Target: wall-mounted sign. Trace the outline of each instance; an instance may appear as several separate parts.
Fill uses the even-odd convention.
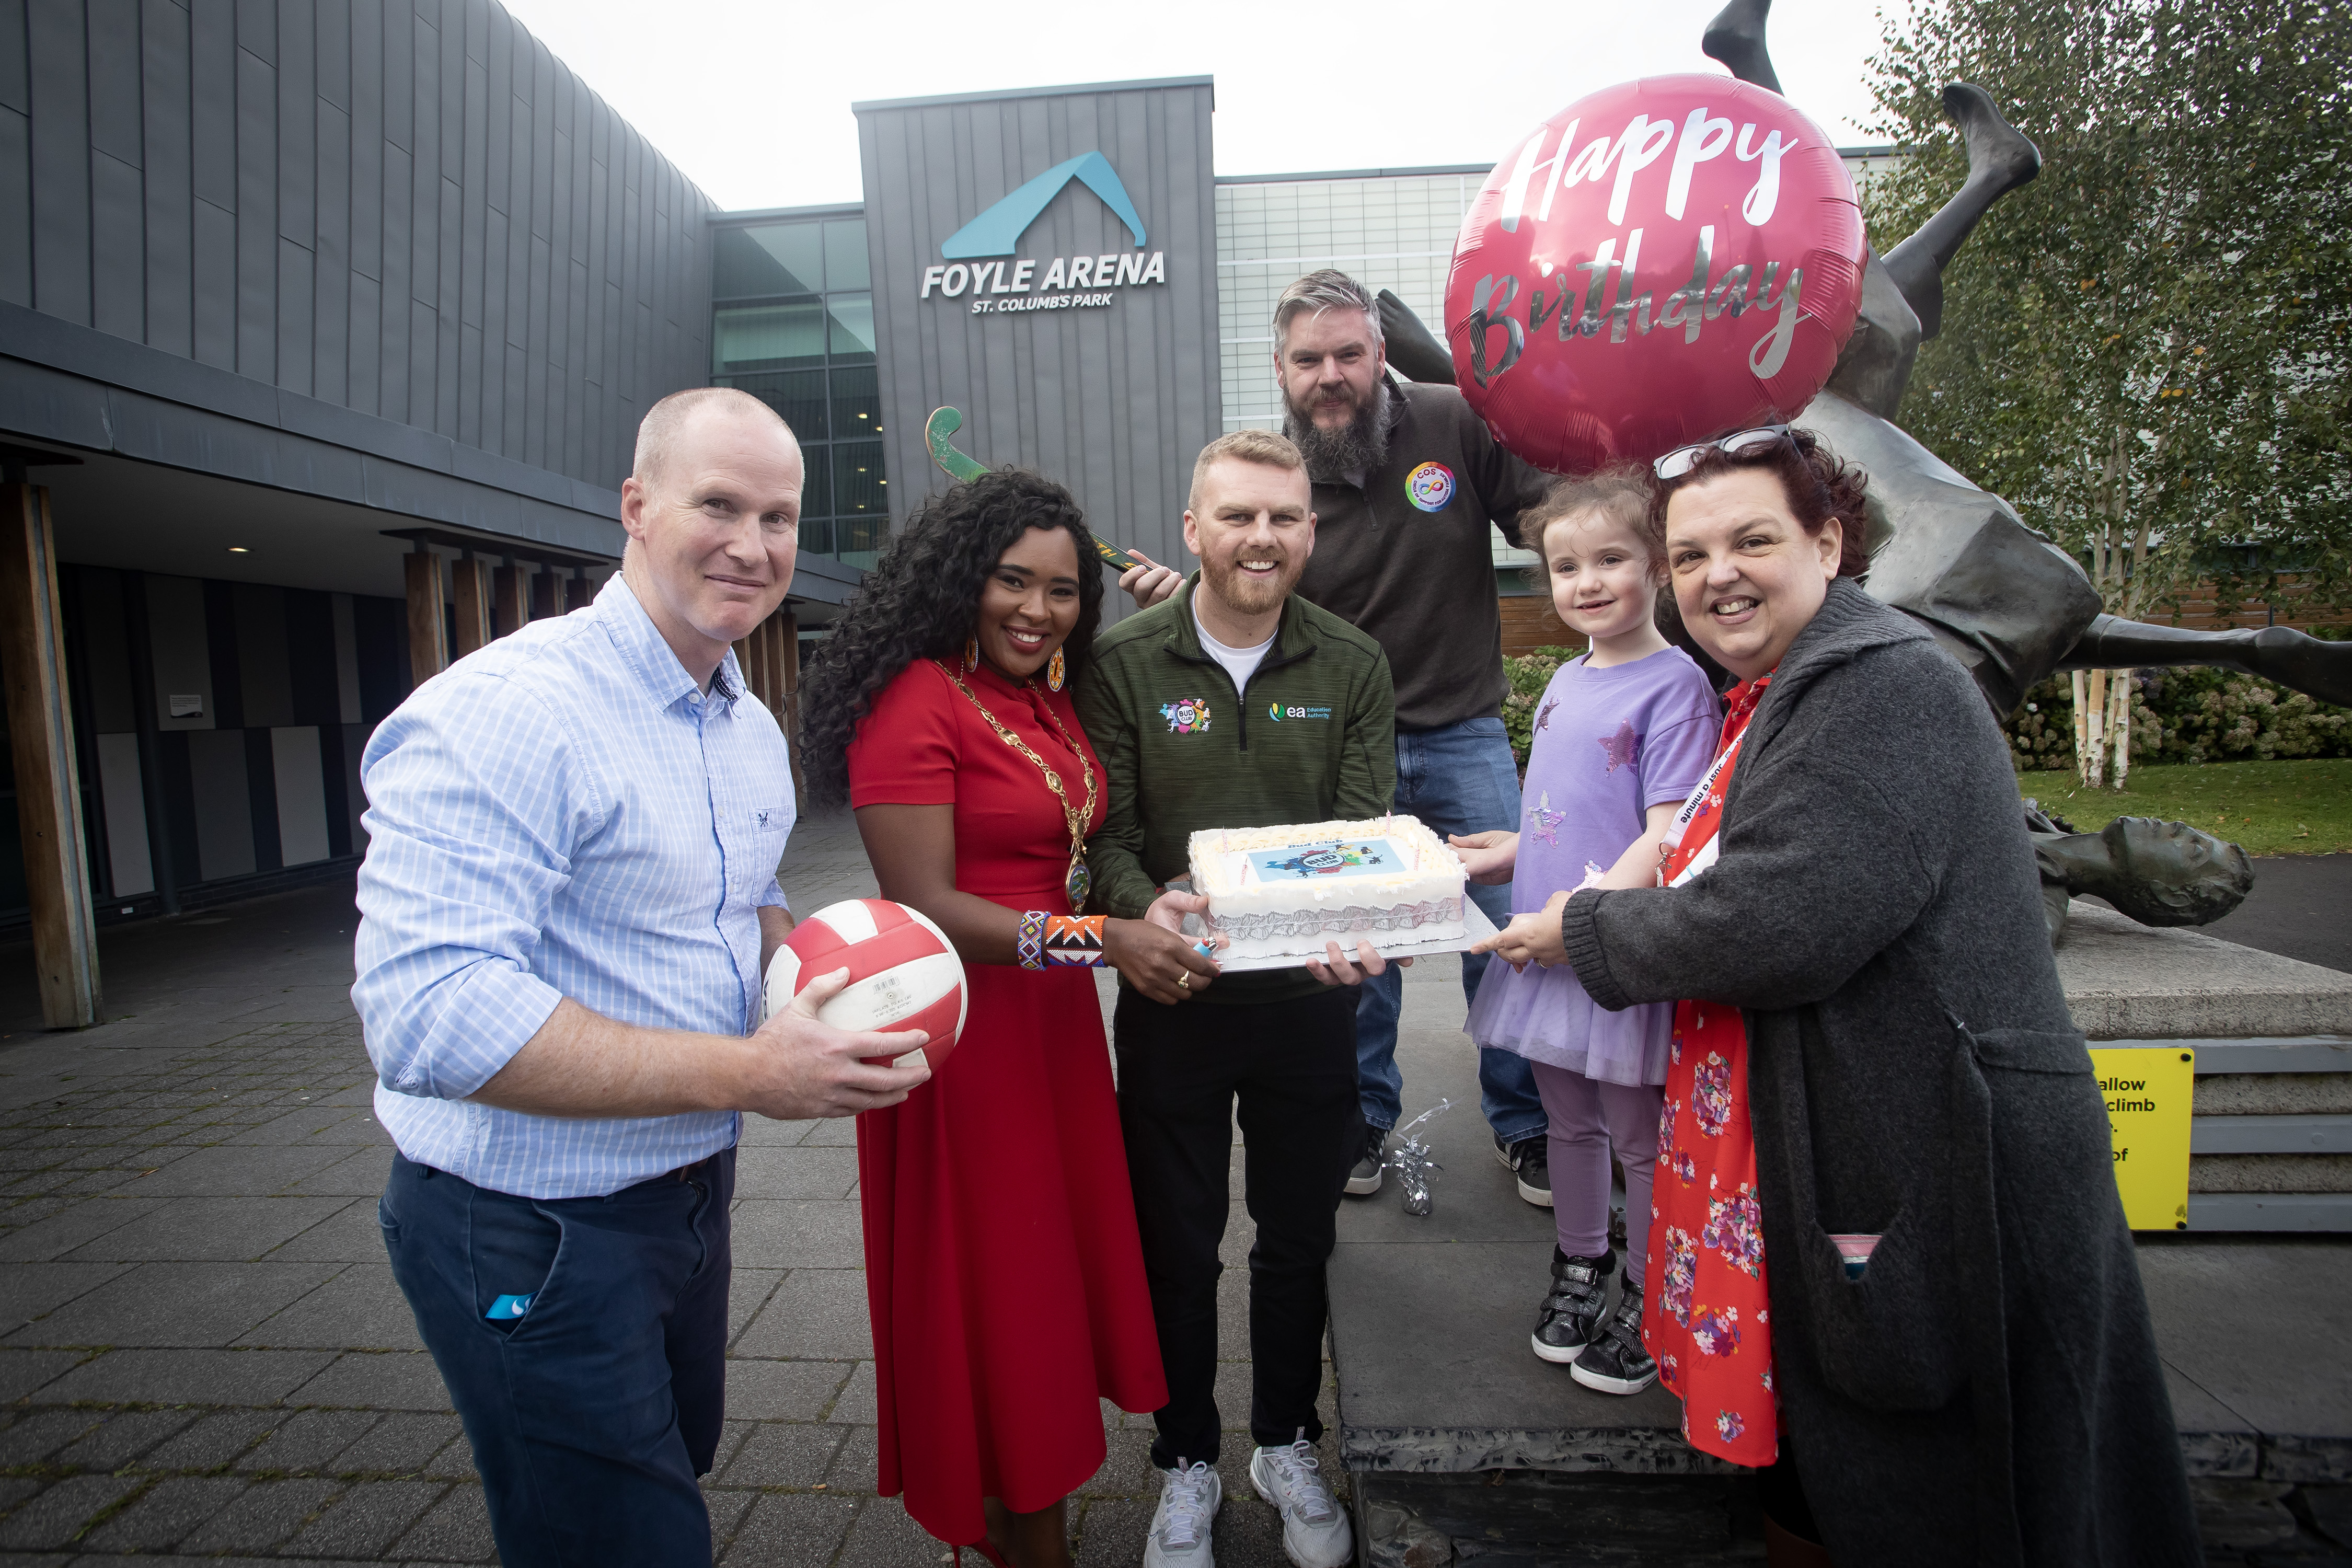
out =
[[[2111,1123],[2114,1170],[2128,1224],[2133,1230],[2173,1230],[2186,1227],[2194,1076],[2194,1049],[2187,1047],[2092,1048],[2090,1054]]]
[[[1061,163],[1016,188],[951,235],[940,247],[941,263],[925,267],[919,298],[966,299],[971,314],[1002,314],[1109,306],[1122,289],[1167,281],[1163,251],[1146,252],[1146,229],[1122,182],[1102,153],[1091,152]],[[1074,179],[1090,189],[1130,232],[1132,250],[1040,259],[1016,256],[1023,235]]]

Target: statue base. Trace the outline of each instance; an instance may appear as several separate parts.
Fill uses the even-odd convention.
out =
[[[2192,1231],[2352,1232],[2352,974],[2232,944],[2193,930],[2146,928],[2096,903],[2076,900],[2054,956],[2075,1022],[2096,1047],[2193,1048],[2198,1059],[2191,1125],[2188,1228]]]

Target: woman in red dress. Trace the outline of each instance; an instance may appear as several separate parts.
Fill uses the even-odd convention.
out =
[[[904,1103],[858,1118],[860,1188],[879,1394],[879,1487],[934,1536],[1024,1568],[1066,1568],[1065,1499],[1100,1467],[1106,1453],[1098,1399],[1140,1414],[1166,1403],[1092,966],[1114,965],[1148,994],[1174,1005],[1216,973],[1176,930],[1190,898],[1169,894],[1144,921],[1087,917],[1083,840],[1100,821],[1108,791],[1067,695],[1100,619],[1100,567],[1080,510],[1065,489],[1035,475],[1005,469],[953,487],[912,517],[812,662],[803,751],[811,801],[852,805],[883,896],[917,908],[946,931],[967,967],[968,1019],[957,1050]]]

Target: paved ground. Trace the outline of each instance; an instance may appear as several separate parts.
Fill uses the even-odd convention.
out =
[[[348,999],[352,907],[347,882],[104,933],[110,1025],[75,1036],[41,1034],[23,944],[0,948],[0,1552],[90,1564],[130,1553],[369,1562],[479,1562],[492,1555],[480,1488],[448,1398],[391,1279],[373,1214],[390,1149],[367,1108],[373,1080]],[[729,1430],[707,1492],[726,1563],[934,1564],[946,1557],[893,1500],[875,1497],[875,1386],[866,1312],[851,1124],[751,1121],[739,1166]],[[1150,1422],[1105,1409],[1109,1458],[1073,1510],[1081,1563],[1136,1563],[1157,1486],[1146,1458]],[[802,910],[871,889],[870,873],[844,818],[796,833],[784,882]],[[1246,1433],[1228,1436],[1216,1552],[1227,1568],[1281,1564],[1277,1521],[1246,1483]],[[1229,1423],[1246,1420],[1245,1256],[1252,1227],[1236,1202],[1227,1244],[1221,1401]]]
[[[2245,903],[2223,920],[2205,929],[2207,933],[2226,941],[2342,971],[2352,972],[2352,855],[2262,858],[2255,860],[2256,885]]]

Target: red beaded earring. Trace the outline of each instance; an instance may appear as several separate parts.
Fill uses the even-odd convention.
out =
[[[962,659],[963,668],[966,672],[975,671],[980,661],[980,654],[976,637],[968,638]]]
[[[1047,668],[1047,683],[1050,690],[1059,692],[1063,688],[1066,677],[1066,665],[1064,654],[1061,648],[1057,647],[1051,657]]]

